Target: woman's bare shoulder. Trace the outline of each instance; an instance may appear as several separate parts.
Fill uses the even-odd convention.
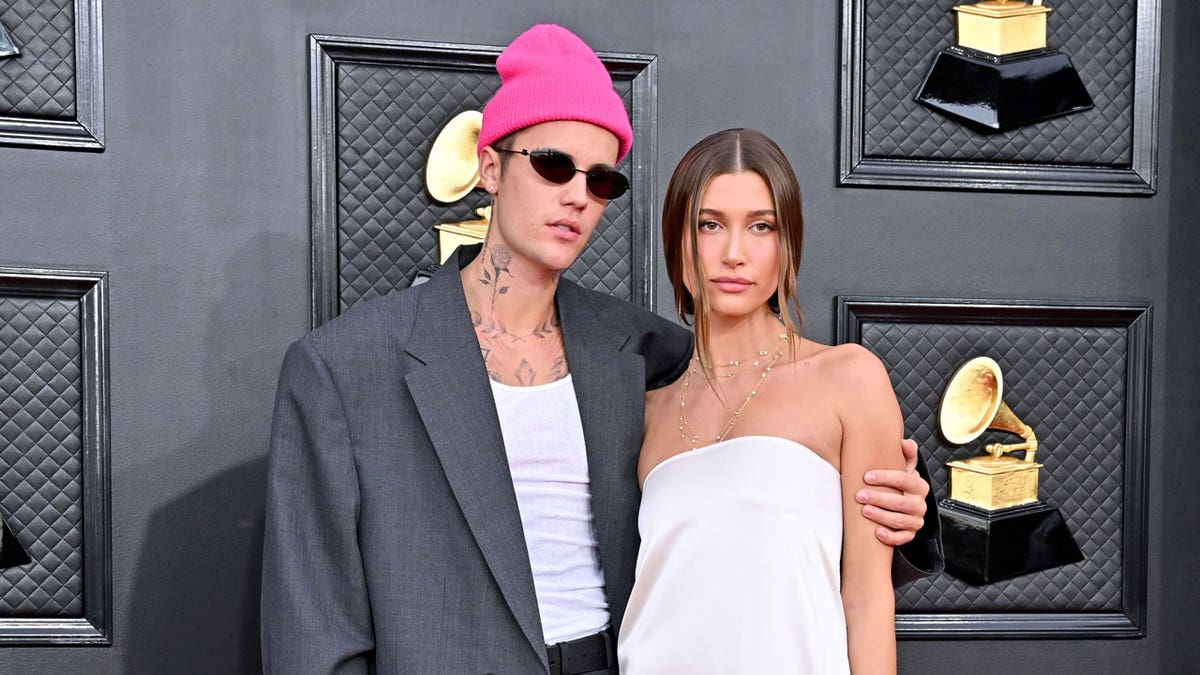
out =
[[[882,381],[887,382],[887,374],[885,366],[876,355],[861,345],[854,343],[847,343],[825,347],[820,353],[831,374],[841,379],[864,384],[874,381],[878,382],[882,375]]]
[[[883,366],[878,357],[861,345],[854,343],[831,345],[818,342],[807,338],[799,339],[797,347],[794,351],[792,358],[784,360],[799,365],[817,367],[827,375],[844,377],[867,376],[883,371]]]

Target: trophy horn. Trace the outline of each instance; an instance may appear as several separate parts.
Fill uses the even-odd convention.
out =
[[[466,110],[453,117],[443,128],[432,145],[426,167],[426,186],[432,198],[443,203],[452,203],[464,197],[479,184],[479,161],[476,147],[482,123],[482,113],[474,110]]]
[[[1023,450],[1025,462],[1033,462],[1038,446],[1037,438],[1031,427],[1023,423],[1003,401],[1003,381],[1001,369],[996,361],[986,356],[980,356],[967,361],[953,374],[944,391],[939,409],[939,427],[946,440],[953,444],[961,445],[972,441],[988,429],[1004,430],[1021,436],[1024,442],[1013,444],[994,443],[986,446],[985,451],[997,458],[1006,453]]]

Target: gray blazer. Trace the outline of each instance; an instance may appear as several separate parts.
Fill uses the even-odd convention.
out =
[[[466,248],[427,283],[359,306],[295,342],[286,353],[278,387],[269,464],[262,598],[264,671],[284,673],[377,671],[391,673],[534,673],[548,670],[530,564],[487,373],[469,317],[458,272],[478,251]],[[585,435],[597,539],[613,624],[619,628],[633,580],[638,545],[636,464],[643,429],[644,391],[673,381],[686,367],[691,351],[691,335],[668,320],[563,280],[555,297]]]

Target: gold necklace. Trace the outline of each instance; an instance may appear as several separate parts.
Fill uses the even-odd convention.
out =
[[[767,362],[756,384],[751,388],[750,392],[745,399],[732,414],[722,430],[715,438],[713,442],[718,443],[727,438],[729,434],[740,419],[742,412],[756,395],[758,390],[776,362],[782,357],[786,343],[785,341]],[[686,391],[690,386],[691,376],[699,371],[693,366],[699,362],[698,357],[694,356],[685,375],[679,394],[679,413],[678,417],[680,437],[682,441],[693,449],[698,447],[699,436],[695,434],[689,434],[690,428],[685,412],[686,404]],[[787,336],[786,332],[780,335],[781,341],[786,340]]]
[[[731,360],[725,363],[718,364],[704,365],[706,370],[715,370],[716,368],[727,367],[734,367],[740,365],[742,362],[752,360],[750,359],[759,359],[768,355],[769,351],[765,349],[757,351],[755,354],[745,358]],[[754,366],[760,365],[759,364],[758,360],[753,363]]]
[[[732,360],[724,364],[702,365],[711,377],[722,378],[731,378],[751,368],[760,366],[770,352],[765,349],[758,351],[756,355],[744,359]],[[718,368],[726,368],[732,367],[735,369],[727,372],[718,372]],[[749,364],[736,369],[736,367],[745,361],[749,361],[753,359]],[[780,336],[781,340],[786,337],[786,333]]]

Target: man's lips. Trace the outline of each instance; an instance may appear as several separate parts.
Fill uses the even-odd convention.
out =
[[[563,220],[559,220],[549,224],[549,226],[564,232],[569,232],[578,235],[581,233],[581,228],[577,222],[565,219]]]
[[[719,290],[730,293],[739,293],[745,291],[754,283],[749,280],[739,277],[719,277],[711,280],[711,283]]]
[[[583,236],[580,228],[580,224],[572,220],[556,220],[548,225],[557,237],[566,241],[574,241]]]

